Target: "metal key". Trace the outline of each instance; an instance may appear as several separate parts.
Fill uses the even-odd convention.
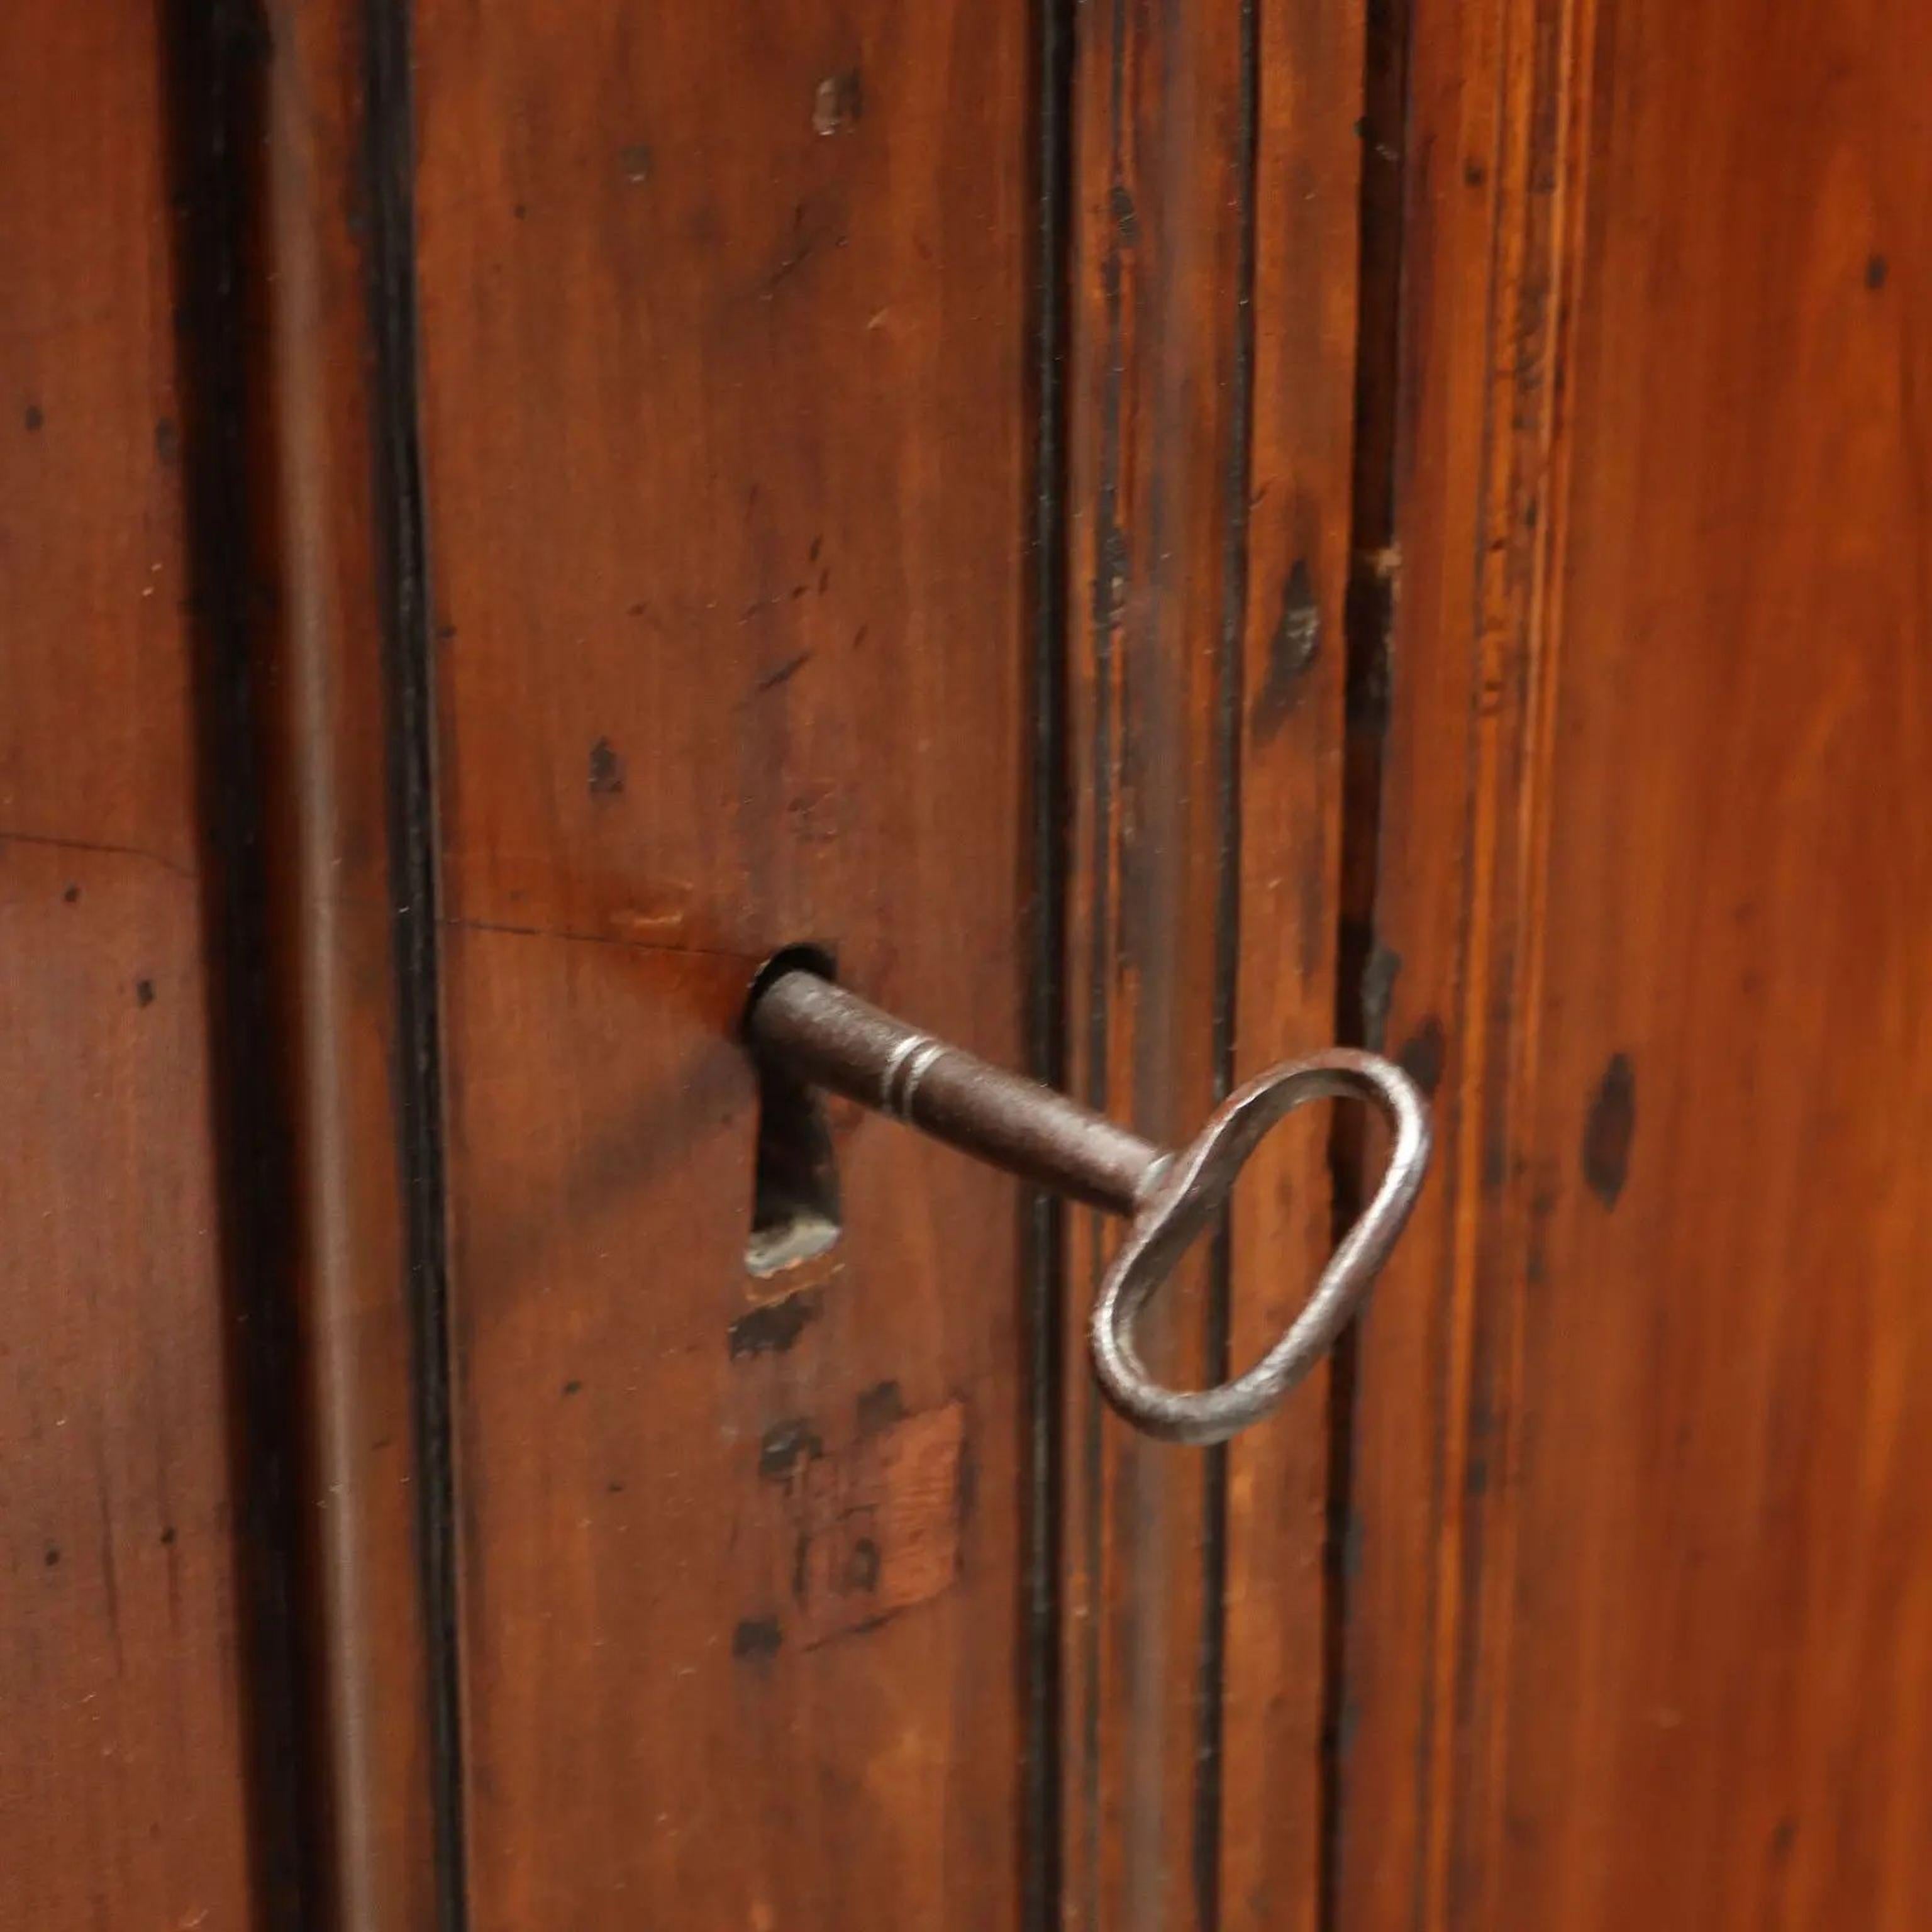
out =
[[[1371,1053],[1340,1048],[1276,1066],[1230,1095],[1186,1148],[1165,1150],[1057,1092],[922,1033],[808,968],[781,964],[755,988],[746,1024],[750,1045],[796,1077],[820,1084],[988,1162],[1074,1199],[1130,1219],[1127,1235],[1106,1274],[1090,1318],[1090,1352],[1096,1377],[1111,1403],[1133,1426],[1162,1439],[1200,1444],[1222,1442],[1268,1414],[1334,1342],[1372,1284],[1407,1220],[1425,1174],[1432,1143],[1426,1102],[1414,1082],[1392,1062]],[[1353,1098],[1376,1107],[1394,1132],[1386,1170],[1374,1196],[1336,1246],[1294,1322],[1258,1364],[1226,1382],[1195,1391],[1168,1388],[1150,1376],[1134,1344],[1133,1323],[1186,1248],[1217,1214],[1242,1166],[1272,1126],[1295,1107],[1322,1097]]]

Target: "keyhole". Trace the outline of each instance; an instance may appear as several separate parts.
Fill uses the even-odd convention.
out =
[[[751,1222],[746,1253],[746,1270],[754,1276],[769,1276],[823,1255],[836,1244],[842,1233],[836,1157],[824,1106],[816,1088],[761,1056],[758,1060],[759,1109]],[[753,988],[752,1000],[771,978],[784,971],[803,968],[829,979],[836,976],[830,956],[818,947],[798,946],[784,949],[766,964]]]

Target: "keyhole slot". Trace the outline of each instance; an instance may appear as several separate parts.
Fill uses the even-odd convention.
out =
[[[766,1054],[756,1055],[759,1083],[759,1105],[750,1229],[746,1250],[746,1267],[752,1275],[766,1278],[815,1258],[835,1246],[842,1233],[836,1154],[820,1090]],[[754,982],[747,1012],[768,982],[783,972],[803,968],[830,980],[836,976],[831,956],[821,948],[802,944],[786,948],[767,962]]]

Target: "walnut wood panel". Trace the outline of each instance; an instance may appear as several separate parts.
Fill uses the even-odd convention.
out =
[[[1924,490],[1932,34],[1922,17],[1868,4],[1423,1],[1415,15],[1400,487],[1402,548],[1379,914],[1394,1040],[1442,1069],[1440,1174],[1368,1323],[1361,1370],[1339,1923],[1344,1928],[1916,1927],[1932,1885],[1932,1430],[1927,964],[1932,950]]]
[[[1332,1038],[1342,724],[1341,606],[1346,573],[1362,19],[1348,4],[1249,10],[1232,4],[1175,10],[1091,7],[1077,15],[1070,398],[1071,869],[1070,1059],[1076,1091],[1158,1138],[1191,1135],[1229,1081]],[[1225,1459],[1144,1443],[1103,1415],[1086,1374],[1080,1326],[1113,1232],[1084,1214],[1070,1228],[1064,1591],[1063,1910],[1069,1925],[1160,1927],[1312,1924],[1318,1893],[1326,1378]],[[1163,1372],[1187,1382],[1257,1356],[1292,1316],[1328,1244],[1327,1122],[1304,1116],[1267,1148],[1242,1190],[1227,1247],[1194,1256],[1148,1324]]]
[[[416,22],[424,419],[440,682],[443,944],[470,1922],[633,1927],[640,1916],[752,1927],[996,1927],[1015,1922],[1021,1893],[1022,1276],[1019,1201],[1011,1184],[872,1118],[837,1117],[844,1238],[824,1262],[769,1280],[747,1274],[756,1096],[734,1030],[752,969],[778,944],[819,940],[855,986],[994,1058],[1018,1058],[1024,1013],[1028,640],[1020,552],[1029,512],[1030,22],[1022,5],[674,10],[424,1]]]
[[[6,376],[0,440],[0,1858],[10,1922],[46,1928],[250,1923],[249,1826],[208,1038],[191,644],[188,636],[162,58],[154,11],[16,6],[0,14],[0,342]]]

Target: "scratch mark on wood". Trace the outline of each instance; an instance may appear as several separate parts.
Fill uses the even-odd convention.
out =
[[[111,856],[129,857],[144,860],[176,877],[188,880],[196,877],[193,869],[158,853],[128,845],[62,837],[52,835],[0,829],[0,844],[15,844]],[[73,896],[79,898],[77,889]]]
[[[761,694],[782,686],[790,680],[810,660],[810,650],[801,650],[780,664],[760,676],[755,682],[754,692]]]

